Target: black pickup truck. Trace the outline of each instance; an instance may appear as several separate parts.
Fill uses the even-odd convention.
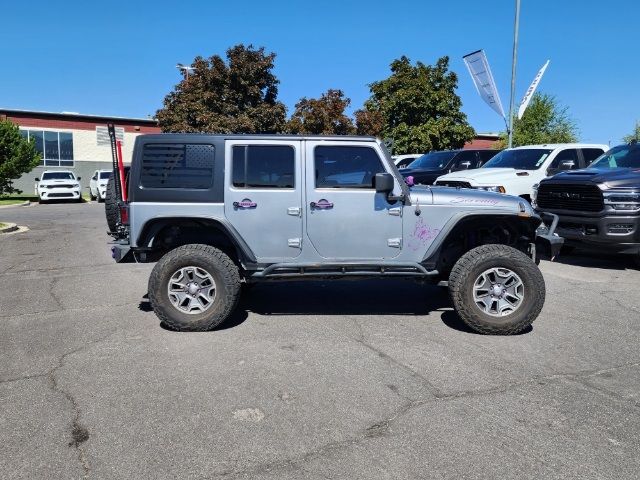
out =
[[[629,144],[614,147],[599,157],[586,169],[564,172],[542,181],[534,190],[534,207],[538,210],[543,210],[560,216],[557,230],[558,234],[565,238],[565,246],[595,247],[600,251],[608,251],[633,255],[636,261],[640,266],[640,146],[635,141]]]

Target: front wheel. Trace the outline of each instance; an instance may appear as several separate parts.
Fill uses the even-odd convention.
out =
[[[230,316],[238,301],[240,293],[240,278],[238,268],[230,258],[220,250],[210,246],[201,244],[189,244],[177,248],[164,255],[153,268],[149,281],[148,293],[151,306],[156,314],[164,324],[175,330],[182,331],[206,331],[214,328],[223,322]]]
[[[517,334],[529,327],[539,314],[543,306],[545,298],[545,284],[542,274],[534,262],[526,255],[520,251],[505,245],[490,244],[474,248],[461,257],[454,266],[449,277],[449,288],[454,307],[461,318],[470,328],[481,333],[503,335]]]

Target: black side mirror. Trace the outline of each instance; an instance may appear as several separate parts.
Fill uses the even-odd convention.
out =
[[[392,174],[388,173],[376,173],[374,179],[374,186],[377,193],[383,193],[388,194],[392,192],[394,187],[394,178]]]
[[[77,177],[77,180],[80,181],[81,179],[81,177]]]
[[[38,182],[40,181],[40,178],[35,178],[35,181]]]

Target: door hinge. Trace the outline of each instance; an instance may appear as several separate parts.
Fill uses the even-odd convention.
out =
[[[402,214],[402,208],[400,207],[392,207],[394,208],[389,208],[388,211],[389,214],[395,216],[401,216]]]
[[[301,216],[301,207],[288,207],[287,210],[287,214],[293,216]]]
[[[388,240],[388,246],[390,247],[397,248],[401,248],[402,243],[402,239],[400,238],[391,238],[389,239]]]
[[[300,248],[301,246],[301,238],[289,238],[288,241],[288,246],[291,247],[296,248]]]

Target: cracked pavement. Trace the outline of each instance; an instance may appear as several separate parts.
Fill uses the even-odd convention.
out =
[[[549,292],[544,310],[531,331],[512,337],[481,336],[468,331],[459,321],[442,289],[402,281],[312,282],[259,285],[245,291],[238,314],[219,331],[204,333],[176,333],[161,328],[145,297],[150,265],[116,265],[110,260],[102,204],[57,204],[3,209],[1,219],[29,226],[29,231],[0,238],[0,448],[1,478],[201,478],[250,479],[577,478],[623,479],[640,477],[640,274],[625,257],[576,255],[541,264]]]

